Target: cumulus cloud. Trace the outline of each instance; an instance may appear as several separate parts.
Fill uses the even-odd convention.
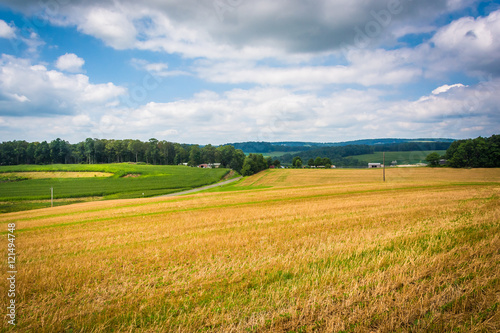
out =
[[[1,19],[0,21],[0,38],[4,38],[9,39],[13,38],[16,36],[15,32],[15,28],[14,28]]]
[[[84,59],[80,58],[76,55],[72,53],[66,53],[66,54],[59,57],[56,62],[55,65],[60,70],[69,72],[73,73],[77,73],[82,71],[82,67],[85,63]]]
[[[127,15],[119,10],[95,7],[90,7],[84,11],[81,15],[75,18],[79,30],[86,34],[96,37],[103,40],[109,45],[117,49],[124,49],[133,47],[137,32],[133,24]]]
[[[293,65],[282,67],[260,66],[254,63],[238,61],[230,62],[200,62],[196,69],[199,76],[208,81],[237,84],[242,83],[253,83],[261,85],[293,86],[304,88],[315,88],[330,84],[358,84],[366,86],[400,84],[410,82],[423,75],[422,70],[410,62],[408,50],[396,50],[388,51],[381,49],[377,50],[352,50],[347,54],[348,65],[325,65],[321,66]]]
[[[154,133],[160,138],[179,142],[220,144],[232,141],[259,140],[274,141],[287,138],[296,140],[319,138],[325,141],[338,140],[346,136],[353,137],[359,134],[356,130],[360,125],[367,126],[374,121],[370,110],[384,105],[379,99],[379,93],[375,91],[363,91],[351,90],[338,92],[322,98],[312,93],[298,93],[282,88],[255,88],[250,90],[234,89],[221,94],[210,91],[203,91],[189,99],[166,103],[158,103],[152,102],[134,109],[122,110],[122,114],[115,113],[115,117],[121,121],[107,122],[108,135],[115,137],[124,137],[130,128],[134,128],[135,134],[146,139]]]
[[[126,93],[126,89],[110,83],[102,84],[91,84],[88,77],[82,74],[68,75],[62,72],[47,69],[44,65],[34,64],[29,60],[6,55],[2,55],[0,59],[0,90],[3,96],[0,100],[0,115],[22,116],[35,115],[47,116],[57,114],[72,114],[96,104],[102,104],[116,99]]]
[[[371,43],[399,29],[399,23],[403,22],[416,28],[426,27],[442,14],[465,8],[474,0],[451,0],[445,1],[423,0],[419,1],[403,0],[378,0],[374,1],[354,0],[347,2],[324,0],[313,1],[295,0],[214,1],[210,0],[159,1],[147,0],[140,3],[130,0],[110,1],[72,1],[71,5],[60,6],[55,10],[48,10],[50,22],[66,25],[75,25],[82,32],[103,40],[106,44],[118,49],[135,48],[165,51],[169,53],[179,53],[188,57],[251,57],[257,60],[270,55],[315,54],[334,51],[347,45],[354,45],[361,38],[368,38]],[[38,0],[22,1],[23,5],[10,3],[25,10],[39,6]]]
[[[472,86],[456,86],[445,93],[432,94],[413,100],[387,101],[383,91],[373,89],[367,90],[346,89],[326,95],[319,95],[313,92],[295,92],[289,89],[273,87],[247,89],[234,89],[221,94],[206,90],[190,99],[166,103],[158,103],[152,102],[140,107],[128,110],[118,117],[124,122],[120,125],[115,126],[113,136],[122,136],[131,128],[135,129],[137,135],[146,140],[151,133],[156,133],[159,138],[182,142],[219,144],[229,142],[253,140],[261,141],[308,140],[329,142],[370,137],[394,136],[399,137],[450,137],[461,138],[465,136],[490,135],[496,133],[500,123],[497,115],[500,99],[495,92],[500,88],[500,81],[491,81]]]
[[[387,119],[389,126],[395,125],[398,130],[398,124],[404,124],[414,133],[421,133],[431,137],[439,137],[448,136],[458,138],[464,137],[464,132],[468,132],[472,136],[497,134],[500,123],[498,116],[500,101],[500,96],[496,93],[500,87],[500,79],[485,81],[473,86],[453,85],[436,88],[437,94],[434,93],[428,96],[424,96],[414,101],[399,101],[388,107],[377,111],[378,119]]]
[[[49,119],[35,114],[22,118],[7,115],[2,117],[5,126],[25,134],[24,138],[30,139],[30,131],[37,127],[36,134],[54,137],[44,127],[50,126],[50,131],[60,130],[67,139],[82,140],[79,136],[70,132],[68,128],[78,129],[87,136],[117,138],[130,138],[133,128],[133,136],[145,140],[153,137],[179,142],[220,144],[230,142],[253,140],[264,141],[305,140],[330,142],[371,137],[453,137],[457,138],[495,134],[500,125],[497,114],[500,98],[496,92],[500,87],[500,81],[495,80],[472,86],[455,86],[444,93],[432,94],[413,100],[386,101],[385,92],[374,89],[365,90],[349,89],[341,90],[325,95],[319,95],[313,92],[297,92],[289,89],[276,87],[245,89],[235,89],[222,93],[203,91],[189,99],[163,103],[152,102],[135,108],[114,108],[105,112],[90,113],[82,111]]]
[[[498,56],[500,53],[500,9],[484,17],[480,17],[476,18],[468,17],[461,18],[440,29],[434,36],[431,41],[434,47],[430,50],[433,54],[432,59],[432,69],[441,72],[444,70],[452,71],[453,70],[457,71],[466,70],[467,72],[482,75],[489,74],[500,75],[500,59]]]
[[[141,50],[141,58],[151,51],[170,54],[165,60],[155,56],[154,60],[132,59],[130,63],[137,69],[148,72],[142,82],[145,87],[158,86],[162,78],[180,75],[196,75],[203,80],[202,89],[221,89],[217,91],[204,90],[186,99],[163,103],[153,102],[143,105],[146,99],[135,98],[136,103],[123,103],[128,91],[112,83],[96,84],[81,72],[85,61],[72,53],[61,56],[54,65],[57,70],[50,70],[46,64],[4,55],[0,60],[0,121],[4,128],[26,132],[41,127],[44,118],[49,118],[50,131],[60,136],[71,135],[68,124],[74,129],[97,136],[123,138],[132,136],[147,139],[153,135],[179,142],[199,143],[256,140],[300,140],[331,141],[386,136],[456,137],[493,134],[498,128],[498,86],[500,43],[500,10],[483,17],[458,19],[442,27],[436,26],[439,18],[477,2],[473,0],[375,0],[329,1],[286,0],[224,1],[202,0],[168,1],[147,0],[140,3],[129,0],[115,1],[75,0],[42,13],[52,25],[72,27],[83,33],[103,41],[105,45],[118,50]],[[422,82],[430,77],[440,80],[429,95],[414,99],[390,94],[396,90],[403,90],[410,84]],[[450,80],[448,73],[465,73],[469,75],[492,76],[493,80],[474,85],[464,78],[464,83],[446,85]],[[41,8],[38,0],[0,0],[10,6],[33,13]],[[421,33],[429,34],[431,40],[402,48],[398,38]],[[43,43],[34,31],[28,40],[34,51]],[[0,37],[12,36],[6,23],[0,20]],[[243,89],[212,84],[203,86],[207,82],[247,86]],[[31,125],[23,127],[27,119]]]

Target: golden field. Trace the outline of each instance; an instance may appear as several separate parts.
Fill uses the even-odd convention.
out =
[[[412,332],[500,332],[500,169],[478,169],[468,170],[417,168],[386,169],[387,182],[382,182],[382,170],[267,170],[215,192],[178,197],[91,202],[60,207],[0,215],[3,258],[7,258],[7,224],[16,223],[17,274],[16,279],[17,325],[14,330],[20,332]],[[6,314],[8,285],[1,283],[2,308]],[[12,330],[4,314],[1,331]],[[2,281],[8,275],[4,267]]]

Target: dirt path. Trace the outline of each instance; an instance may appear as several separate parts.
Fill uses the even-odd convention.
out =
[[[217,183],[197,188],[189,190],[178,192],[160,196],[158,197],[170,197],[194,193],[208,189],[220,186],[222,186],[239,180],[243,177],[238,177],[236,178]]]

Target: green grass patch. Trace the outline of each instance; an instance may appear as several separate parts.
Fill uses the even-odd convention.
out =
[[[262,154],[265,158],[270,157],[282,157],[283,155],[290,154],[294,156],[302,151],[292,151],[294,152],[286,151],[274,151],[276,152],[262,153]]]

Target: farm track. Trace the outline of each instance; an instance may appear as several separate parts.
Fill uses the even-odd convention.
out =
[[[201,187],[189,190],[178,192],[165,195],[157,196],[160,197],[173,197],[182,195],[191,194],[202,191],[222,186],[241,180],[244,177],[238,177],[236,178],[220,182],[215,184],[203,186]]]

